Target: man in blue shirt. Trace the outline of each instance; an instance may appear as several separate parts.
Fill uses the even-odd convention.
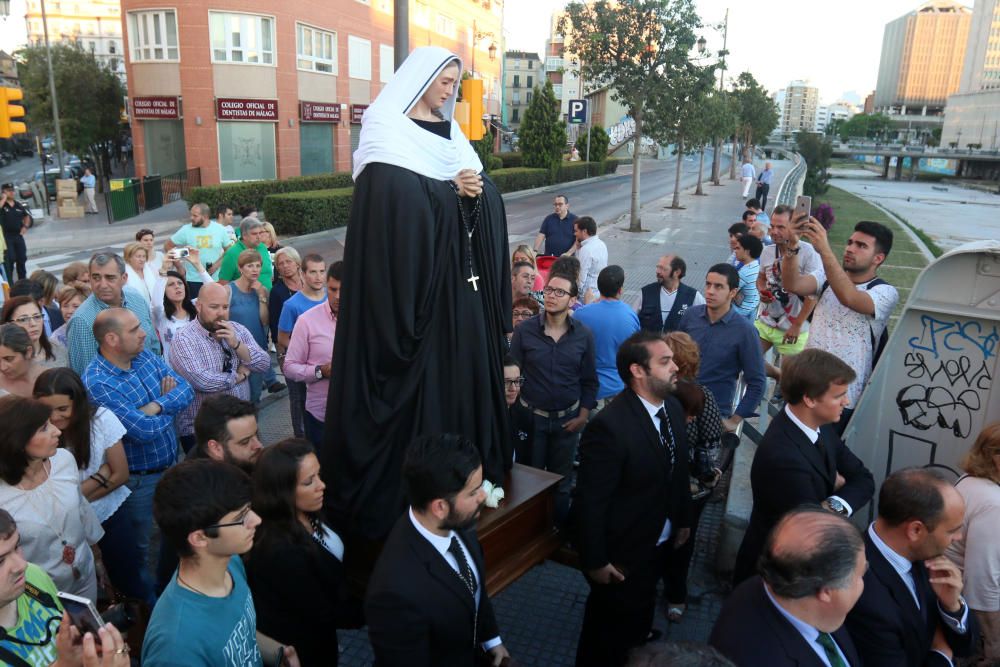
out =
[[[83,188],[83,192],[85,197],[86,209],[86,214],[98,214],[98,210],[95,197],[96,189],[96,178],[89,167],[84,169],[84,174],[80,179],[80,183]]]
[[[707,274],[704,293],[706,304],[690,307],[680,321],[679,330],[688,333],[697,343],[701,353],[701,362],[697,381],[711,390],[724,417],[723,424],[728,431],[734,430],[743,419],[753,416],[763,395],[766,381],[763,357],[758,334],[752,323],[732,308],[732,301],[739,289],[740,277],[736,269],[726,262],[711,266]],[[745,378],[746,390],[733,411],[737,382],[741,372]]]
[[[596,365],[599,384],[597,398],[601,405],[625,389],[616,365],[616,355],[621,344],[640,328],[639,320],[634,310],[620,300],[625,279],[625,275],[621,266],[611,265],[599,272],[597,283],[600,299],[577,310],[572,317],[587,325],[594,337]]]
[[[130,472],[129,480],[125,483],[132,492],[122,506],[133,526],[133,535],[145,563],[147,557],[151,527],[150,517],[154,489],[163,472],[176,462],[178,442],[174,426],[174,417],[194,400],[193,389],[185,379],[170,369],[161,358],[144,349],[146,334],[134,313],[122,308],[110,308],[100,313],[94,322],[93,335],[99,344],[99,352],[89,364],[83,376],[84,383],[93,402],[108,409],[119,419],[126,431],[122,441]],[[147,567],[142,567],[143,576],[152,586]]]
[[[545,255],[554,256],[560,256],[569,251],[576,241],[574,222],[578,217],[574,214],[569,212],[568,196],[560,194],[554,198],[554,213],[550,214],[544,219],[534,244],[535,253],[540,253],[543,241],[545,245]]]
[[[759,203],[761,209],[765,208],[769,191],[773,176],[772,164],[768,160],[765,164],[764,170],[758,175],[757,186],[755,193],[755,198]]]

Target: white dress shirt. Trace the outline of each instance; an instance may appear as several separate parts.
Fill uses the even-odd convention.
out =
[[[608,266],[608,250],[606,244],[596,236],[592,236],[581,242],[577,255],[581,265],[579,280],[579,298],[583,300],[588,290],[592,291],[595,297],[598,293],[597,280],[600,271]]]
[[[413,525],[420,535],[425,538],[444,559],[447,563],[456,573],[460,574],[458,562],[448,550],[453,536],[457,537],[460,545],[477,584],[474,600],[477,610],[479,605],[482,593],[482,579],[470,552],[460,535],[451,530],[447,536],[438,535],[428,530],[416,519],[412,507],[409,510],[409,517]],[[502,639],[498,636],[481,643],[483,650],[487,651],[502,643]]]
[[[817,641],[819,634],[819,630],[794,616],[784,609],[773,596],[767,585],[763,584],[766,595],[779,613],[795,628],[826,667],[832,667],[824,649]],[[836,640],[830,632],[834,644],[844,665],[850,664]]]
[[[814,446],[817,442],[820,435],[820,431],[812,428],[803,423],[793,412],[786,403],[784,410],[786,414],[792,421],[807,437]],[[840,496],[833,495],[829,497],[839,501],[846,508],[848,517],[853,514],[853,509],[849,503]]]
[[[647,401],[641,396],[637,396],[648,413],[653,423],[657,435],[659,436],[660,432],[660,419],[657,414],[660,410],[664,408],[664,403],[660,401],[659,405],[655,405]],[[672,529],[671,520],[667,518],[656,545],[659,546],[667,541],[670,537]]]

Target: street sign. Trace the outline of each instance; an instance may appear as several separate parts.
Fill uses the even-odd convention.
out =
[[[278,104],[276,99],[228,98],[216,98],[216,120],[265,121],[278,121]]]
[[[341,107],[339,103],[322,103],[316,102],[300,101],[299,105],[300,119],[301,122],[318,122],[339,123],[341,120]]]
[[[133,97],[131,101],[133,117],[137,119],[180,119],[180,109],[179,98],[175,96],[155,96],[153,97]]]
[[[569,111],[568,115],[570,124],[584,124],[587,120],[587,100],[569,100]]]

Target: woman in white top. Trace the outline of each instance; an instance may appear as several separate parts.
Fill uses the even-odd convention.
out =
[[[126,430],[113,412],[90,403],[84,386],[78,375],[70,367],[46,370],[35,382],[33,397],[53,410],[49,421],[62,432],[58,444],[72,453],[78,470],[81,492],[90,503],[104,530],[104,536],[99,543],[108,574],[115,588],[126,596],[154,603],[151,587],[142,575],[141,554],[133,537],[130,520],[121,507],[131,492],[125,484],[129,477],[129,468],[122,440]]]
[[[35,381],[46,368],[35,362],[34,351],[28,333],[18,325],[13,323],[0,325],[0,396],[10,394],[25,397],[31,396]]]
[[[140,242],[131,242],[126,245],[123,251],[123,257],[126,263],[127,285],[140,293],[148,304],[152,303],[156,282],[156,271],[147,263],[148,257],[147,249]]]
[[[147,254],[147,260],[146,265],[152,268],[154,272],[160,271],[164,256],[163,252],[155,250],[155,233],[150,229],[141,229],[135,236],[136,241],[140,243],[146,250]]]
[[[91,547],[103,536],[103,531],[91,506],[82,495],[76,463],[71,453],[58,447],[60,432],[49,420],[51,409],[39,401],[18,396],[5,396],[0,399],[0,505],[10,513],[17,523],[24,557],[44,570],[60,590],[95,600],[97,593],[95,563]]]
[[[958,480],[956,488],[965,500],[966,507],[962,537],[950,546],[947,554],[963,571],[964,584],[963,592],[969,607],[975,614],[980,625],[983,642],[983,661],[975,664],[982,665],[1000,664],[1000,422],[994,422],[983,429],[960,465],[967,473]]]
[[[67,349],[61,346],[53,346],[44,330],[42,305],[32,297],[28,296],[18,296],[8,299],[4,305],[1,319],[3,324],[12,323],[23,328],[30,338],[36,362],[43,367],[50,368],[68,365]]]
[[[66,348],[67,342],[68,325],[70,320],[77,309],[86,299],[90,293],[89,288],[72,286],[65,286],[59,293],[57,299],[60,309],[61,314],[64,320],[64,324],[55,330],[49,340],[55,345]]]
[[[163,358],[169,364],[171,343],[177,333],[198,315],[189,295],[184,273],[183,262],[167,253],[159,271],[153,298],[152,321],[163,348]],[[216,281],[205,270],[200,261],[199,253],[192,249],[187,258],[198,272],[203,285]]]

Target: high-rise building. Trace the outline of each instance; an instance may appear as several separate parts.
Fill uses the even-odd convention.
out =
[[[507,51],[505,55],[504,72],[504,99],[506,124],[514,130],[518,129],[528,107],[531,102],[535,87],[544,84],[545,74],[543,70],[541,60],[537,52],[514,51]]]
[[[854,116],[857,112],[857,107],[849,102],[845,101],[839,101],[832,104],[822,105],[817,108],[817,114],[815,126],[815,131],[821,133],[826,133],[833,123],[840,121],[845,121]]]
[[[560,20],[564,15],[563,11],[552,15],[550,22],[550,38],[546,40],[543,65],[547,79],[552,82],[555,96],[560,102],[560,109],[563,120],[567,118],[569,110],[569,99],[581,99],[583,91],[580,78],[578,74],[579,68],[571,59],[567,60],[566,55],[566,39],[560,34],[558,29]]]
[[[958,92],[969,93],[1000,88],[1000,0],[976,0],[972,15],[960,84]]]
[[[124,81],[126,73],[122,35],[121,4],[120,0],[62,0],[58,2],[50,2],[46,7],[46,17],[50,44],[74,44],[93,54],[97,60],[105,64],[118,74]],[[28,44],[44,44],[45,34],[40,0],[27,0],[25,19]]]
[[[352,169],[352,155],[359,142],[362,115],[394,73],[393,0],[284,0],[213,0],[208,6],[200,0],[180,0],[166,7],[157,0],[122,0],[126,33],[131,115],[137,175],[170,174],[199,166],[203,184],[288,177]],[[409,47],[441,46],[461,56],[465,69],[484,81],[484,113],[500,118],[503,0],[409,0]]]
[[[790,83],[784,91],[784,100],[780,122],[783,135],[793,135],[799,132],[816,132],[816,117],[819,104],[819,89],[810,85],[808,81],[798,80]]]
[[[899,115],[940,115],[949,94],[958,92],[972,14],[968,7],[953,0],[930,0],[912,11],[885,25],[879,70],[874,101],[875,110]]]

